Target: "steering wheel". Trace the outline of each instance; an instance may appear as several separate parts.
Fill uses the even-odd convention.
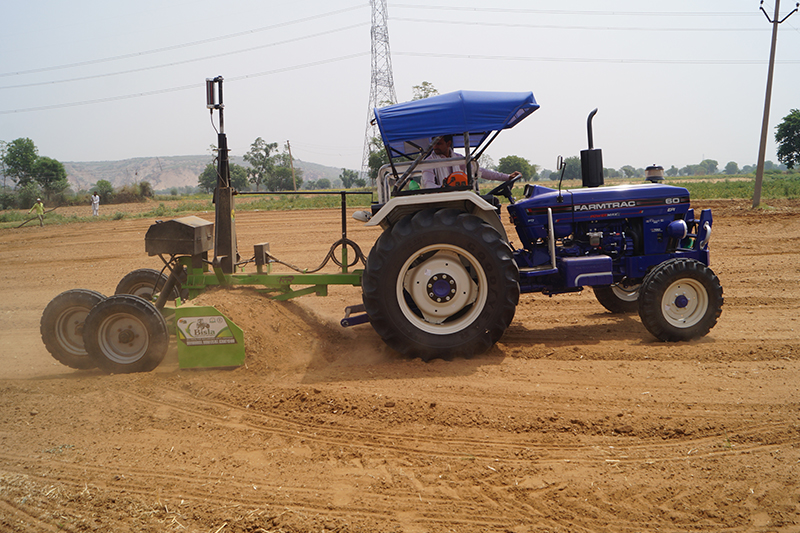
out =
[[[511,192],[513,186],[516,182],[522,178],[522,174],[517,175],[517,176],[506,181],[489,191],[488,195],[497,196],[501,196],[506,198],[510,201],[512,201],[512,197]]]

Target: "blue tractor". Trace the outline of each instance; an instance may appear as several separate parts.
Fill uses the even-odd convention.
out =
[[[722,286],[709,265],[709,243],[713,221],[710,209],[695,215],[687,189],[661,184],[658,179],[640,184],[604,187],[601,150],[593,147],[592,128],[593,110],[587,122],[589,148],[581,151],[582,188],[561,190],[527,183],[521,200],[512,197],[512,188],[518,177],[502,183],[486,195],[478,195],[479,157],[502,130],[513,127],[539,107],[532,93],[461,91],[375,109],[375,118],[390,160],[378,175],[378,203],[358,217],[384,229],[368,257],[362,280],[363,306],[373,327],[389,346],[404,354],[428,359],[468,356],[486,351],[501,338],[513,319],[520,294],[536,292],[552,295],[592,288],[600,304],[613,313],[638,313],[645,328],[659,340],[669,342],[694,340],[707,334],[717,321],[723,304]],[[419,188],[420,174],[444,167],[459,175],[438,188]],[[514,250],[500,218],[499,196],[508,199],[507,211],[522,247]],[[430,157],[438,140],[452,137],[454,147],[464,152],[447,159]]]
[[[479,355],[499,340],[512,321],[521,293],[537,292],[552,295],[592,288],[600,303],[614,313],[638,312],[645,327],[661,341],[687,341],[706,335],[719,318],[723,301],[719,280],[708,266],[712,216],[706,209],[696,218],[687,189],[653,183],[603,188],[602,153],[592,145],[591,113],[588,123],[589,148],[580,152],[584,188],[569,191],[526,184],[523,199],[516,201],[511,192],[517,178],[505,181],[484,196],[478,194],[478,158],[503,129],[510,129],[538,108],[532,93],[456,92],[374,110],[390,161],[378,177],[378,202],[357,218],[384,229],[366,259],[346,232],[346,195],[364,192],[339,191],[342,197],[342,235],[318,269],[300,269],[273,257],[266,242],[255,244],[250,259],[240,257],[235,228],[234,196],[239,193],[231,187],[222,109],[222,77],[206,80],[207,108],[219,111],[219,156],[214,223],[192,216],[153,223],[145,236],[145,251],[164,260],[163,270],[137,269],[124,277],[111,297],[86,289],[72,289],[55,297],[44,310],[40,324],[44,345],[62,364],[79,369],[99,368],[116,373],[150,371],[163,360],[172,335],[176,337],[181,368],[241,365],[245,358],[242,330],[212,306],[193,306],[191,300],[209,287],[256,286],[279,301],[309,294],[326,295],[329,285],[362,286],[362,304],[346,308],[343,327],[369,322],[387,344],[401,353],[426,359]],[[503,197],[523,248],[514,250],[503,224],[499,197]],[[431,158],[444,138],[465,154]],[[420,187],[417,179],[441,174],[444,186]],[[318,272],[332,258],[342,272]],[[275,262],[294,269],[294,274],[271,272]],[[341,261],[332,253],[341,247]],[[365,261],[365,269],[350,269]],[[256,271],[243,272],[248,264]]]

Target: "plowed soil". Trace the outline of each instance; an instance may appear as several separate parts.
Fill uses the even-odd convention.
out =
[[[71,288],[89,288],[110,296],[124,274],[139,267],[161,268],[160,259],[144,254],[144,235],[152,219],[111,220],[0,231],[0,532],[334,532],[481,532],[800,531],[800,201],[771,202],[773,209],[751,210],[747,201],[710,201],[692,206],[713,208],[712,267],[723,284],[725,303],[719,322],[707,337],[695,342],[661,343],[648,334],[637,316],[613,315],[598,304],[591,290],[562,296],[523,295],[513,323],[493,350],[469,360],[408,360],[385,346],[368,324],[345,329],[339,326],[345,306],[360,303],[359,287],[331,286],[327,297],[306,296],[281,304],[248,289],[204,293],[202,302],[215,305],[245,330],[246,364],[236,369],[180,370],[174,345],[155,372],[110,376],[97,370],[75,371],[53,360],[42,343],[38,327],[42,310],[54,296]],[[341,233],[338,210],[237,213],[238,246],[245,256],[255,243],[269,241],[274,256],[301,267],[315,268]],[[348,235],[367,253],[380,231],[349,220]]]

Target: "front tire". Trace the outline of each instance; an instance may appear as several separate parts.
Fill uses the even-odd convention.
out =
[[[89,356],[84,344],[83,335],[86,319],[91,309],[97,304],[104,300],[105,296],[98,292],[84,289],[73,289],[62,293],[51,300],[44,310],[40,323],[40,333],[46,348],[55,359],[70,368],[82,370],[95,368],[95,363]]]
[[[712,270],[702,263],[693,259],[678,258],[666,261],[653,269],[644,279],[639,300],[639,315],[645,327],[659,340],[670,342],[685,341],[696,339],[705,335],[713,328],[721,314],[723,302],[723,291],[719,280]]]
[[[402,354],[423,359],[467,357],[484,352],[497,342],[512,321],[519,298],[518,269],[513,259],[513,252],[497,231],[479,218],[455,209],[428,209],[406,217],[381,235],[370,253],[362,281],[363,301],[372,326],[388,345]]]
[[[151,371],[159,365],[165,356],[169,342],[169,334],[165,319],[152,303],[140,297],[132,295],[115,295],[104,300],[93,308],[86,319],[83,335],[84,343],[89,354],[99,368],[110,373],[126,373]]]

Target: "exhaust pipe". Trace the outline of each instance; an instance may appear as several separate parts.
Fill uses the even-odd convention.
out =
[[[602,150],[598,148],[594,149],[593,136],[592,120],[599,109],[594,109],[589,115],[587,119],[588,149],[580,151],[581,160],[582,183],[584,187],[596,187],[604,185],[603,167],[602,158]]]

